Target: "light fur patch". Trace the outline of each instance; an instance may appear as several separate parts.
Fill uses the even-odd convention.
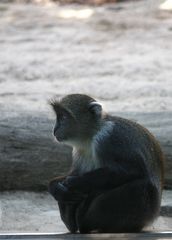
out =
[[[80,174],[82,174],[96,169],[101,167],[101,165],[96,153],[96,149],[99,141],[109,136],[109,135],[112,131],[114,126],[114,123],[110,121],[107,121],[102,127],[100,131],[97,132],[93,138],[91,142],[87,143],[84,144],[79,146],[75,146],[73,149],[73,168],[78,170]]]

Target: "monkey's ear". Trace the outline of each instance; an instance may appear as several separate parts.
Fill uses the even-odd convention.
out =
[[[48,101],[49,104],[53,109],[55,112],[59,107],[59,102],[56,101],[52,99]]]
[[[96,116],[101,116],[102,114],[102,107],[100,103],[96,102],[92,102],[89,104],[89,108],[90,112],[94,113]]]
[[[53,109],[56,114],[62,113],[63,109],[64,110],[60,104],[61,103],[55,100],[50,100],[49,103],[50,105]]]

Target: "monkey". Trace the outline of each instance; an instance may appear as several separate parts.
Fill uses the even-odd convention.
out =
[[[91,97],[83,94],[70,94],[59,100],[55,100],[50,103],[56,115],[56,121],[54,129],[54,136],[59,143],[66,144],[73,147],[72,156],[73,159],[71,168],[66,176],[59,177],[50,181],[48,188],[49,192],[58,202],[61,218],[68,229],[72,234],[78,231],[81,233],[111,233],[134,232],[139,232],[157,217],[160,209],[164,175],[164,156],[159,143],[153,135],[143,126],[133,121],[116,116],[112,116],[104,111],[101,104]]]

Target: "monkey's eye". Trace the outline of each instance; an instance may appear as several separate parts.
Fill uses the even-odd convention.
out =
[[[66,120],[67,118],[67,116],[63,114],[61,117],[61,120]]]
[[[67,116],[63,114],[59,116],[57,116],[57,117],[59,124],[62,125],[66,123]]]

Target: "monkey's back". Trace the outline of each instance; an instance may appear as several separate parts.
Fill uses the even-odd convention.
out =
[[[107,158],[112,168],[114,163],[118,163],[122,167],[132,172],[132,169],[135,169],[153,182],[157,187],[161,191],[163,183],[164,173],[164,157],[160,145],[156,139],[146,128],[135,122],[130,120],[119,117],[106,116],[105,121],[106,123],[113,122],[113,126],[111,128],[107,133],[106,137],[99,137],[98,142],[101,146],[99,149],[99,155],[102,161],[106,166]]]

